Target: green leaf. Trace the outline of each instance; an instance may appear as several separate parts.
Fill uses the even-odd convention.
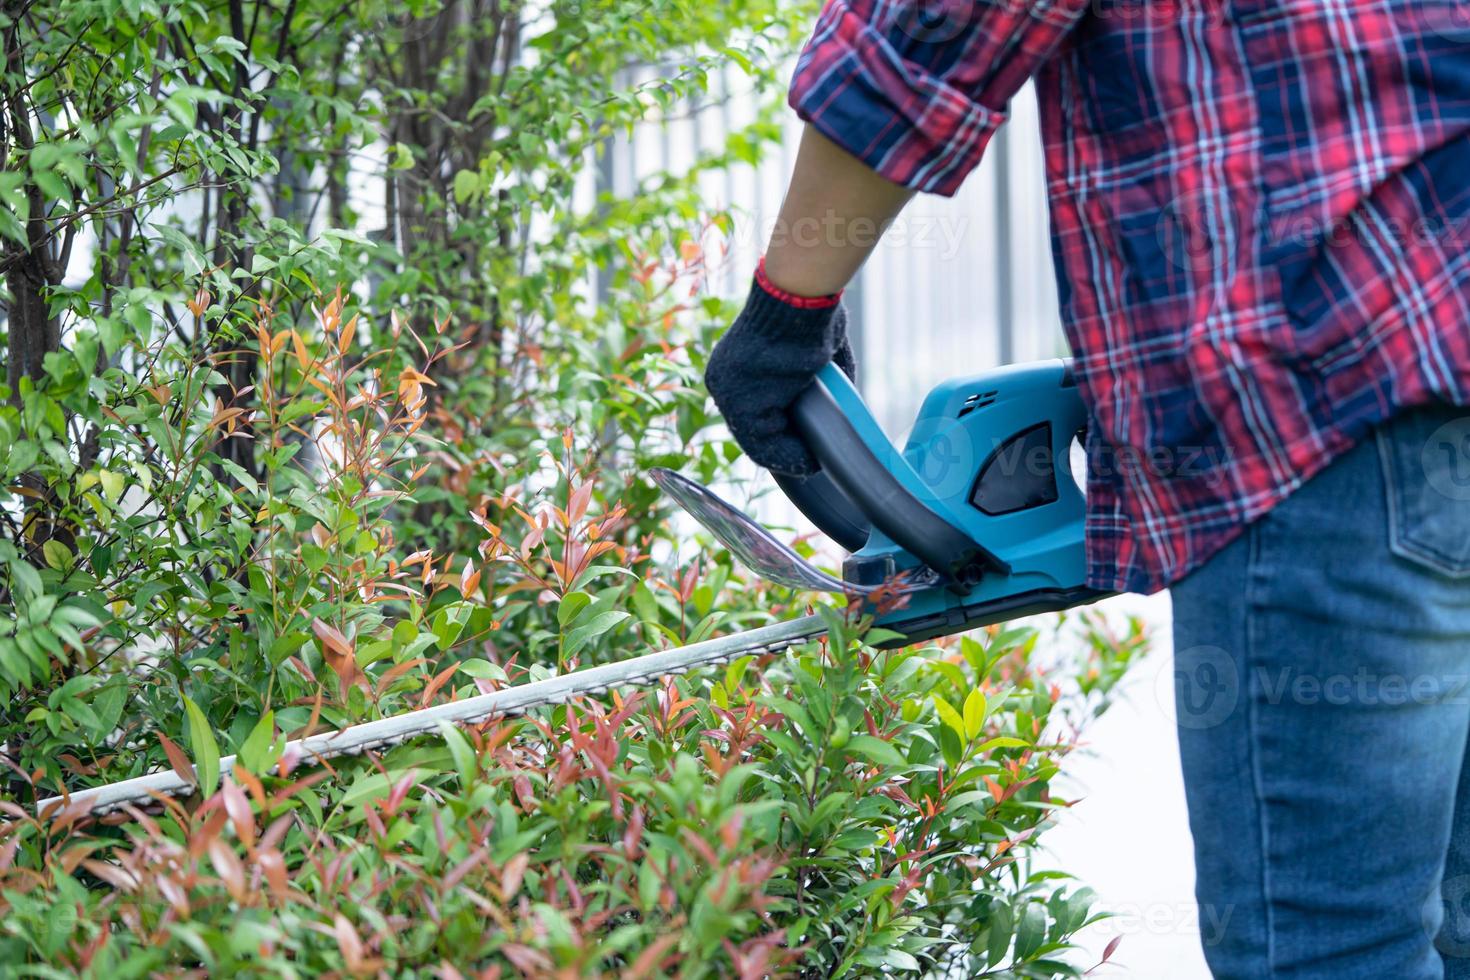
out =
[[[302,561],[313,574],[320,572],[330,561],[330,555],[323,549],[311,543],[302,543],[301,548]]]
[[[962,743],[967,739],[966,725],[964,720],[958,711],[941,695],[935,694],[933,700],[940,719],[947,726],[956,734]]]
[[[1016,930],[1016,944],[1014,954],[1016,961],[1024,961],[1032,957],[1040,947],[1046,936],[1047,916],[1044,908],[1039,902],[1028,902]]]
[[[563,596],[558,606],[557,611],[558,624],[564,628],[574,621],[578,614],[592,602],[592,598],[588,593],[581,591],[572,591]]]
[[[106,469],[98,471],[98,477],[103,487],[105,495],[110,503],[116,504],[123,494],[125,487],[125,479],[123,475]]]
[[[456,203],[464,204],[479,196],[482,190],[483,182],[476,172],[462,169],[456,172],[453,181],[453,193]]]
[[[42,580],[38,572],[25,560],[18,558],[14,558],[7,562],[14,582],[27,596],[33,598],[40,595],[44,588]]]
[[[985,741],[977,749],[981,752],[999,748],[1029,748],[1031,744],[1022,739],[1011,736],[999,736]]]
[[[614,629],[623,622],[631,618],[630,614],[624,611],[618,610],[601,613],[589,622],[578,626],[567,633],[563,643],[563,656],[570,659],[589,643]]]
[[[213,794],[218,784],[220,772],[220,752],[211,727],[203,712],[192,699],[185,696],[184,701],[189,724],[189,741],[202,795],[207,798]]]
[[[508,680],[505,670],[501,666],[492,663],[482,658],[472,658],[459,663],[459,671],[472,678],[494,680],[504,682]]]
[[[46,541],[42,547],[42,553],[48,567],[60,571],[65,571],[70,568],[73,560],[73,554],[69,548],[59,540],[53,538]]]
[[[113,552],[110,546],[102,544],[97,544],[92,549],[90,558],[93,574],[99,579],[105,577],[111,567]]]
[[[895,948],[890,948],[882,952],[881,964],[905,971],[920,972],[922,967],[919,961],[911,954],[901,949]]]
[[[866,632],[862,639],[864,644],[875,647],[881,644],[905,639],[904,635],[891,630],[876,627]]]
[[[856,753],[879,765],[898,766],[905,766],[905,760],[901,753],[889,742],[868,734],[861,734],[851,738],[846,747],[847,751]]]
[[[991,917],[988,927],[986,949],[987,961],[989,966],[993,967],[1000,962],[1010,948],[1014,934],[1014,911],[1009,904],[997,903],[992,906]]]
[[[655,623],[660,619],[657,601],[651,590],[640,580],[633,588],[631,597],[634,608],[642,622]]]
[[[410,146],[398,141],[393,145],[390,165],[390,169],[397,170],[407,170],[412,168],[414,164],[414,155]]]
[[[465,736],[459,729],[447,722],[441,721],[439,725],[440,733],[449,749],[461,781],[461,791],[467,790],[472,784],[478,769],[475,753]]]
[[[963,715],[964,731],[966,736],[972,740],[982,733],[988,707],[985,697],[977,687],[970,692],[964,703]]]
[[[24,440],[9,447],[4,472],[9,475],[15,475],[25,472],[33,467],[39,458],[40,448],[36,442]]]
[[[274,712],[268,709],[257,722],[240,746],[237,753],[242,766],[254,774],[262,774],[269,770],[276,760],[270,756],[274,737]]]

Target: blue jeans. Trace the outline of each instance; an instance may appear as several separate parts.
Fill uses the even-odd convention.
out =
[[[1393,980],[1470,977],[1470,573],[1470,410],[1437,405],[1402,413],[1309,482],[1173,590],[1177,719],[1196,863],[1202,943],[1213,975],[1234,980],[1276,977]]]

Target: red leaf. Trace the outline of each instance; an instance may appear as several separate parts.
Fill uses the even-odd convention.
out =
[[[446,890],[455,887],[472,870],[488,857],[488,853],[484,848],[480,848],[453,868],[442,880],[440,887]]]
[[[220,785],[225,809],[229,816],[238,838],[248,847],[253,846],[255,838],[255,828],[254,815],[244,791],[239,784],[227,776]]]
[[[312,623],[312,629],[324,646],[324,652],[341,656],[351,656],[353,651],[352,645],[342,633],[334,627],[316,617]]]
[[[220,838],[214,837],[208,844],[207,853],[210,860],[233,899],[240,900],[246,895],[246,879],[244,870],[238,858],[228,844]]]
[[[273,896],[277,902],[284,902],[289,895],[287,871],[283,855],[275,848],[259,851],[256,857],[256,864],[262,871]]]
[[[357,973],[363,960],[363,948],[361,940],[356,930],[348,919],[339,912],[334,918],[334,932],[342,955],[349,971]]]
[[[524,875],[529,863],[529,853],[520,851],[507,862],[501,874],[501,893],[503,902],[508,902],[520,889]]]
[[[175,773],[188,784],[197,786],[197,777],[192,763],[182,749],[165,735],[160,732],[158,736],[165,753]]]
[[[85,868],[96,877],[106,882],[120,891],[129,892],[136,888],[138,884],[137,878],[130,872],[118,866],[94,859],[89,858],[81,861],[81,866]]]

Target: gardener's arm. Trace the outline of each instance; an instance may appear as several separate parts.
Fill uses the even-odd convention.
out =
[[[738,443],[756,463],[774,472],[803,476],[817,466],[793,428],[787,411],[820,369],[834,360],[852,375],[854,368],[839,294],[876,244],[878,236],[915,190],[952,195],[976,164],[1004,116],[1008,101],[1042,63],[1051,57],[1084,16],[1089,0],[828,0],[799,61],[790,92],[790,104],[808,124],[780,220],[743,312],[711,354],[705,383]]]
[[[764,272],[773,285],[796,295],[810,297],[841,293],[876,245],[881,234],[915,193],[888,180],[808,125],[803,134],[792,177],[765,255]]]

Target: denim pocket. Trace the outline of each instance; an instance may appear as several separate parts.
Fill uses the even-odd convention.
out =
[[[1376,437],[1383,466],[1388,503],[1390,548],[1395,554],[1440,573],[1456,578],[1470,576],[1470,408],[1436,404],[1408,410],[1377,430]]]

